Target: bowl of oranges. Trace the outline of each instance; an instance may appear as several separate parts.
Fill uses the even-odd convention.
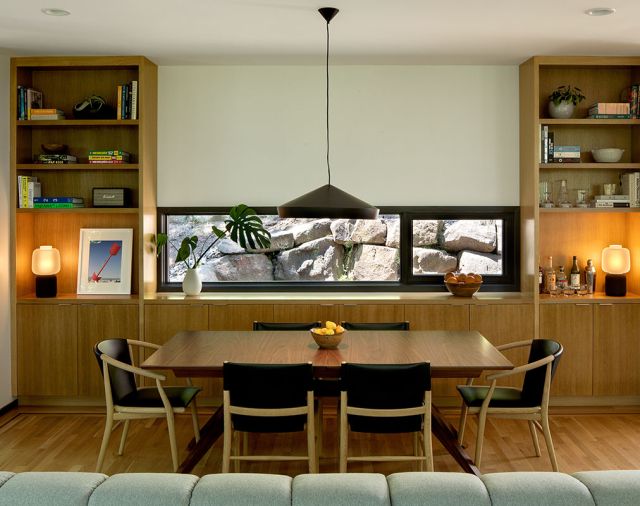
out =
[[[311,334],[318,347],[324,349],[333,349],[337,348],[341,341],[345,330],[342,326],[331,321],[326,321],[324,327],[311,328]]]
[[[449,272],[450,273],[445,274],[444,279],[445,285],[449,292],[455,296],[471,297],[479,290],[483,282],[482,276],[480,274],[468,273],[469,274]]]

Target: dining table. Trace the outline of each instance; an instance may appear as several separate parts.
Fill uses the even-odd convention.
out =
[[[347,331],[336,349],[320,349],[308,331],[179,331],[140,365],[143,369],[170,370],[178,377],[222,377],[223,362],[274,364],[312,363],[315,378],[320,379],[339,378],[341,364],[345,362],[369,364],[403,364],[421,362],[430,362],[432,378],[472,378],[480,376],[483,371],[511,370],[514,365],[478,331],[413,330],[412,331]],[[190,473],[223,432],[223,408],[219,407],[202,427],[199,441],[191,440],[187,454],[177,472]],[[481,475],[466,451],[457,441],[457,431],[445,418],[435,404],[432,408],[432,433],[454,458],[465,472]]]

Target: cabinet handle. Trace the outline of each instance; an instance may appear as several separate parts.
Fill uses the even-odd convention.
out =
[[[56,305],[61,306],[70,306],[73,304],[69,303],[59,303]]]
[[[600,303],[597,305],[602,306],[613,306],[613,304],[611,303]]]
[[[587,307],[591,305],[592,304],[586,303],[575,303],[574,305],[576,306],[580,306]]]
[[[333,304],[320,304],[321,307],[332,307],[335,305]]]
[[[356,307],[359,305],[357,304],[344,304],[344,307]]]

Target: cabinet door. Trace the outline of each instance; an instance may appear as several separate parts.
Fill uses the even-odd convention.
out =
[[[340,320],[350,322],[401,322],[406,320],[405,315],[404,306],[399,304],[343,304],[341,311]]]
[[[77,307],[70,304],[17,304],[16,325],[18,368],[18,396],[76,396],[78,392],[77,369],[78,358],[77,337]]]
[[[522,340],[531,340],[534,335],[534,309],[532,304],[497,304],[493,305],[471,305],[470,310],[470,330],[477,330],[494,345],[499,345]],[[529,348],[517,348],[519,349],[505,351],[504,355],[516,366],[521,365],[527,362],[529,352]],[[518,375],[501,381],[499,385],[522,387],[523,375]]]
[[[321,304],[275,304],[274,311],[273,321],[278,322],[304,322],[323,321],[330,320],[336,322],[341,321],[342,308],[340,304],[326,303]]]
[[[594,360],[593,387],[594,395],[623,396],[638,396],[640,392],[640,339],[638,339],[638,330],[640,326],[640,305],[634,304],[603,304],[596,304],[594,318]]]
[[[552,384],[551,394],[561,396],[591,396],[593,392],[592,385],[593,341],[593,304],[564,304],[544,304],[540,306],[540,337],[546,339],[554,339],[561,343],[564,349],[563,355],[560,360]]]
[[[102,340],[114,338],[138,339],[139,332],[138,305],[123,305],[83,304],[78,307],[78,392],[80,396],[95,397],[104,397],[104,382],[93,351],[94,345]],[[136,356],[133,361],[138,365],[138,357]]]
[[[230,330],[247,331],[252,330],[254,321],[273,321],[273,305],[257,304],[230,304],[228,305],[213,305],[209,306],[209,330]]]

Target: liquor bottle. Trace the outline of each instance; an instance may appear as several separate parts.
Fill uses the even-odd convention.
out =
[[[539,294],[543,293],[544,285],[544,272],[542,267],[539,262],[538,280],[539,290]]]
[[[585,280],[588,294],[591,294],[595,292],[596,284],[596,270],[593,264],[592,258],[587,260],[587,265],[585,268]]]
[[[578,267],[577,258],[576,256],[573,256],[573,261],[570,273],[570,288],[580,289],[580,271]]]
[[[564,290],[568,285],[567,277],[564,268],[564,266],[559,266],[557,275],[556,276],[556,288],[559,290]]]
[[[552,259],[551,255],[547,259],[547,264],[545,268],[544,275],[544,292],[547,293],[555,292],[556,288],[556,274],[553,268]]]

